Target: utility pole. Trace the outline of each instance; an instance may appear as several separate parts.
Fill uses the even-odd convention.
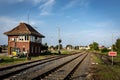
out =
[[[113,32],[112,34],[112,53],[113,51]],[[112,66],[113,64],[113,55],[112,57]]]
[[[60,43],[62,42],[60,38],[60,28],[58,26],[58,54],[61,54],[60,49]]]

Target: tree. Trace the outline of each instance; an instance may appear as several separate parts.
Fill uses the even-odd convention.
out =
[[[106,48],[102,48],[104,49],[101,49],[102,54],[103,52],[107,52],[110,51]]]
[[[72,50],[73,46],[69,44],[70,45],[66,45],[66,49],[69,47],[70,50],[71,48]]]
[[[2,52],[2,48],[0,46],[0,54]]]
[[[93,43],[89,45],[91,50],[99,50],[99,44],[97,42],[93,42]]]
[[[117,39],[116,42],[115,46],[116,45],[117,52],[118,50],[120,53],[120,39]]]
[[[117,39],[116,44],[116,48],[119,49],[120,49],[120,39]]]
[[[41,50],[48,50],[48,46],[46,42],[44,45],[43,43]]]
[[[75,50],[79,50],[79,46],[75,46]]]
[[[112,45],[112,50],[114,51],[118,50],[117,49],[115,44]]]
[[[61,43],[60,45],[60,49],[63,49],[63,47]],[[55,49],[58,49],[58,45],[57,46],[56,44]]]

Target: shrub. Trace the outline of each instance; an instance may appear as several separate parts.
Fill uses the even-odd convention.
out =
[[[101,50],[102,53],[110,51],[106,48],[104,48],[102,49]]]

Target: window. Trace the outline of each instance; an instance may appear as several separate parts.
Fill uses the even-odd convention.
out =
[[[19,40],[22,41],[24,40],[24,37],[23,36],[19,36]]]
[[[25,36],[25,40],[29,40],[29,36]]]
[[[35,37],[35,41],[37,38],[38,37]]]
[[[42,39],[40,37],[39,39],[39,43],[42,43]]]
[[[37,43],[41,43],[41,41],[42,39],[38,37],[38,38],[35,39],[36,44]]]
[[[15,39],[14,38],[10,38],[10,41],[14,41]]]
[[[35,42],[35,37],[34,36],[30,36],[30,40],[31,42]]]

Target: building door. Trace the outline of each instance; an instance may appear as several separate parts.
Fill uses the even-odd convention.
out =
[[[12,55],[12,47],[8,47],[8,55]]]

